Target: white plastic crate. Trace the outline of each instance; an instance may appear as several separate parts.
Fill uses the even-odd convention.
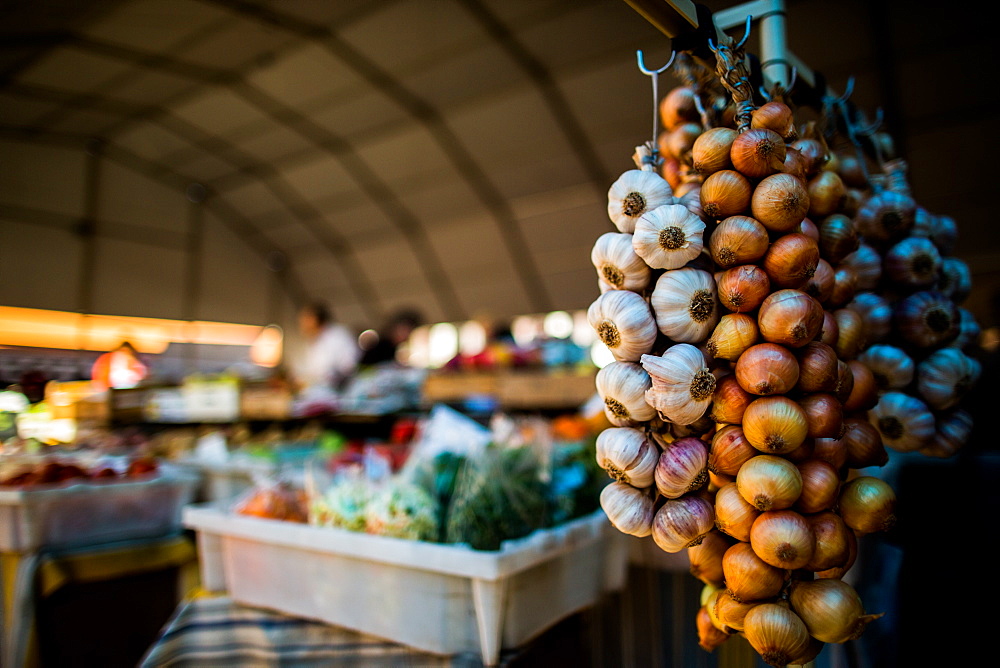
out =
[[[213,463],[202,462],[192,458],[173,462],[178,466],[199,476],[200,480],[194,499],[199,502],[233,502],[254,487],[256,478],[272,475],[279,469],[275,464],[263,460],[259,462]]]
[[[154,476],[136,480],[94,481],[47,485],[32,489],[0,489],[0,551],[19,552],[34,552],[44,547],[57,548],[80,547],[124,540],[164,535],[182,528],[182,508],[193,499],[197,477],[186,472],[162,469]]]
[[[625,536],[612,527],[602,511],[552,529],[538,531],[525,538],[507,542],[496,552],[475,551],[468,547],[399,539],[273,520],[234,516],[216,507],[189,506],[184,513],[185,526],[197,530],[203,585],[208,590],[227,590],[235,600],[376,635],[432,653],[448,655],[471,651],[480,652],[486,665],[495,665],[502,647],[518,647],[562,619],[595,603],[604,592],[622,589],[626,576],[628,548]]]

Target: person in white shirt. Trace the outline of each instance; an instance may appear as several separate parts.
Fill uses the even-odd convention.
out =
[[[294,379],[300,391],[315,390],[330,390],[339,388],[356,370],[361,354],[356,338],[345,326],[333,322],[330,312],[324,304],[317,302],[306,305],[299,313],[299,328],[305,340],[306,348],[293,367]]]

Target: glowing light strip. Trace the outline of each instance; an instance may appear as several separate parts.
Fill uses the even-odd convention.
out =
[[[260,326],[206,321],[187,321],[123,316],[89,315],[60,311],[0,306],[0,345],[101,351],[110,350],[126,339],[141,353],[162,353],[170,343],[186,343],[251,346],[264,328]]]

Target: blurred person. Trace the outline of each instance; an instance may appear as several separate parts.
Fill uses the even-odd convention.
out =
[[[355,336],[343,325],[335,323],[327,306],[320,302],[313,302],[302,308],[299,314],[299,329],[305,340],[306,348],[292,364],[292,372],[295,383],[300,392],[319,389],[328,390],[339,389],[350,376],[356,371],[361,355]]]
[[[399,347],[406,342],[414,330],[423,324],[423,317],[416,309],[403,309],[394,314],[385,326],[378,334],[378,341],[370,348],[366,350],[361,360],[361,365],[368,366],[389,361],[395,361]]]
[[[148,374],[148,367],[140,361],[136,350],[129,341],[123,341],[118,347],[99,356],[92,365],[91,374],[92,386],[100,392],[111,388],[122,389],[136,387]]]

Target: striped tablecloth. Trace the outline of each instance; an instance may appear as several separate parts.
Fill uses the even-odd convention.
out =
[[[240,604],[225,596],[201,596],[183,602],[141,662],[141,668],[238,666],[242,667],[385,666],[422,666],[477,667],[483,664],[478,655],[440,656],[424,653],[386,640],[317,622]],[[501,656],[501,664],[510,658]]]

